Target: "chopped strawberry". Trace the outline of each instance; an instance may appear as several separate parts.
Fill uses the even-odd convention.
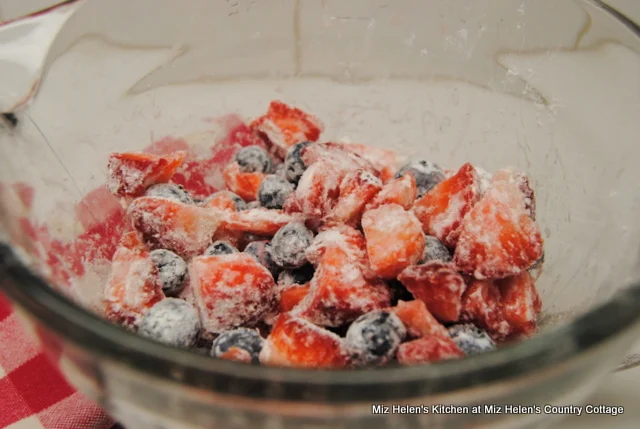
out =
[[[294,309],[291,313],[309,320],[318,325],[336,327],[354,320],[359,316],[372,310],[385,308],[390,305],[391,293],[387,286],[381,282],[371,282],[365,278],[360,267],[349,260],[349,256],[342,249],[335,247],[329,247],[324,252],[310,285],[310,291],[306,296]]]
[[[519,275],[503,279],[496,282],[502,296],[503,311],[505,318],[511,327],[514,334],[521,335],[529,335],[537,331],[537,317],[541,310],[541,302],[532,277],[526,270]]]
[[[379,148],[362,144],[349,143],[347,144],[340,144],[344,149],[350,152],[354,153],[370,163],[377,172],[378,172],[383,183],[386,183],[394,177],[398,168],[399,160],[397,154],[393,151]]]
[[[305,255],[308,261],[315,265],[319,264],[322,257],[327,249],[338,249],[342,250],[346,257],[348,262],[363,266],[368,264],[367,260],[366,245],[365,238],[359,231],[352,227],[344,225],[337,226],[322,230],[314,239],[310,247],[307,248]]]
[[[260,172],[242,172],[239,165],[234,161],[226,166],[223,171],[224,180],[228,188],[246,201],[253,201],[257,199],[259,188],[266,175]]]
[[[322,161],[311,165],[303,174],[294,193],[295,205],[308,219],[320,220],[330,213],[336,202],[339,195],[339,187],[344,174],[340,171],[332,164]]]
[[[218,209],[224,211],[233,212],[237,211],[237,206],[236,197],[234,193],[229,191],[219,191],[214,194],[203,203],[202,207]]]
[[[451,338],[438,336],[426,336],[400,345],[397,354],[398,362],[402,365],[413,365],[459,358],[464,356],[464,354]]]
[[[375,175],[377,173],[372,164],[352,151],[346,150],[341,144],[335,143],[319,143],[305,146],[301,151],[301,156],[304,163],[308,167],[320,162],[332,165],[342,176],[348,172],[360,169],[364,169]]]
[[[502,170],[494,175],[490,187],[481,200],[474,207],[465,219],[460,230],[459,239],[454,256],[454,262],[458,269],[478,279],[496,279],[515,275],[532,266],[543,255],[543,241],[540,231],[530,216],[531,198],[522,192],[521,182],[512,170]]]
[[[344,178],[340,186],[340,195],[331,213],[325,218],[325,222],[329,224],[346,224],[355,225],[359,224],[363,209],[368,202],[379,192],[382,187],[381,180],[366,170],[361,169],[348,173]]]
[[[111,271],[104,290],[105,316],[112,321],[133,328],[137,326],[141,319],[153,305],[164,298],[157,269],[136,232],[129,232],[122,237],[120,244],[113,257]]]
[[[462,306],[462,296],[466,286],[463,278],[451,264],[435,261],[431,261],[424,264],[411,266],[402,271],[398,278],[412,294],[415,298],[425,302],[430,312],[439,320],[443,322],[454,322],[458,320]]]
[[[479,179],[475,169],[471,164],[464,164],[456,174],[440,183],[415,202],[413,211],[422,224],[423,229],[425,233],[435,236],[449,247],[455,247],[459,234],[459,229],[465,216],[480,198]]]
[[[171,250],[186,258],[202,253],[211,242],[221,222],[221,212],[192,205],[185,204],[164,198],[148,197],[141,197],[134,200],[128,208],[127,215],[133,227],[142,234],[144,241],[153,249],[161,248]]]
[[[259,322],[277,306],[277,291],[274,280],[269,271],[248,254],[242,253],[234,254],[196,257],[191,262],[189,268],[190,285],[194,293],[196,303],[200,313],[204,330],[210,334],[217,334],[229,329],[253,325]]]
[[[108,187],[110,192],[119,197],[136,197],[142,195],[148,186],[159,183],[166,183],[172,178],[176,171],[182,164],[186,156],[186,152],[180,151],[169,155],[161,156],[143,153],[113,153],[109,158],[108,170],[109,168]]]
[[[434,336],[449,337],[446,328],[438,322],[434,316],[429,311],[425,303],[420,300],[408,301],[410,302],[398,301],[396,306],[391,309],[400,319],[406,327],[410,336],[417,338],[428,336]]]
[[[282,227],[299,219],[298,217],[284,213],[280,210],[271,210],[263,208],[255,208],[237,212],[227,213],[224,218],[224,228],[229,231],[239,231],[264,236],[272,236]]]
[[[397,204],[387,204],[376,209],[365,212],[362,219],[362,226],[366,238],[368,255],[371,268],[376,274],[383,278],[394,278],[405,268],[418,262],[423,252],[425,245],[425,240],[420,223],[413,213],[405,210]]]
[[[280,292],[280,312],[283,313],[287,312],[293,309],[299,302],[303,300],[308,293],[310,289],[310,284],[300,285],[295,284],[284,288]]]
[[[492,281],[482,280],[473,280],[463,295],[462,304],[461,319],[465,321],[470,321],[486,331],[496,341],[501,341],[508,337],[511,333],[511,328],[505,317],[501,300],[500,291]]]
[[[264,344],[260,356],[260,362],[267,365],[306,368],[343,368],[349,364],[349,358],[341,338],[331,332],[316,326],[306,320],[295,317],[287,313],[283,313],[278,318]]]
[[[415,178],[410,174],[405,174],[403,177],[391,180],[387,182],[382,189],[371,202],[367,205],[366,209],[369,210],[374,209],[386,204],[397,204],[408,210],[412,207],[417,195],[417,190]]]
[[[273,101],[270,105],[267,114],[260,117],[250,124],[250,127],[258,133],[266,137],[271,144],[276,148],[278,154],[283,158],[286,153],[287,149],[295,144],[307,141],[317,141],[322,131],[323,125],[317,118],[297,108],[291,107],[280,101]]]

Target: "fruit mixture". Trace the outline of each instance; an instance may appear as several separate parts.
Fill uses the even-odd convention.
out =
[[[322,124],[316,117],[274,100],[266,113],[249,124],[259,144],[243,147],[224,169],[225,188],[203,199],[196,198],[171,180],[185,158],[185,152],[162,155],[139,153],[113,153],[109,160],[109,190],[126,205],[127,227],[112,261],[112,270],[104,291],[106,317],[148,338],[222,359],[279,366],[313,368],[348,368],[391,364],[410,365],[455,359],[492,350],[495,346],[534,334],[541,305],[531,270],[543,262],[543,239],[535,221],[535,197],[526,174],[509,168],[490,174],[469,163],[450,171],[424,159],[400,165],[396,153],[364,145],[320,141]]]

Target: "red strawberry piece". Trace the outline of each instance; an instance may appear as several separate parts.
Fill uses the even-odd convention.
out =
[[[212,195],[206,202],[202,204],[202,207],[211,208],[231,212],[237,211],[237,206],[234,193],[229,191],[219,191]]]
[[[471,164],[464,164],[456,174],[440,183],[415,202],[413,211],[422,224],[424,232],[438,238],[449,247],[455,247],[459,234],[459,229],[465,216],[480,198],[479,179],[475,169]]]
[[[491,281],[483,280],[473,280],[463,295],[462,304],[461,319],[472,322],[484,330],[496,341],[502,341],[510,335],[512,330],[505,317],[500,291],[496,285]]]
[[[270,334],[265,341],[260,356],[260,362],[266,365],[305,368],[343,368],[349,364],[349,358],[342,339],[335,334],[300,318],[295,317],[288,313],[283,313],[277,319]]]
[[[463,278],[451,264],[435,261],[431,261],[424,264],[411,266],[402,271],[398,278],[412,294],[415,298],[425,302],[430,312],[439,320],[443,322],[454,322],[458,320],[462,306],[462,296],[466,286]]]
[[[379,192],[382,187],[381,180],[366,170],[361,169],[348,173],[344,178],[340,186],[340,195],[331,213],[326,217],[325,222],[329,224],[348,224],[355,225],[359,224],[363,209],[368,202]]]
[[[266,175],[259,172],[242,172],[239,165],[234,161],[226,166],[223,171],[224,180],[227,187],[247,202],[256,201],[259,188]]]
[[[510,170],[502,170],[494,175],[489,189],[466,217],[460,230],[459,240],[454,255],[454,262],[459,270],[478,279],[497,279],[515,275],[532,266],[543,255],[543,239],[537,226],[530,216],[531,198],[522,192],[521,182],[517,174]]]
[[[364,236],[356,229],[347,225],[340,225],[322,230],[314,239],[310,247],[307,248],[305,255],[308,261],[315,265],[318,265],[327,249],[341,249],[347,258],[345,262],[354,263],[354,264],[364,266],[368,264],[367,260],[366,245]]]
[[[336,168],[333,164],[324,162],[317,162],[306,169],[301,178],[294,194],[296,207],[308,218],[315,220],[320,220],[330,213],[334,206],[339,196],[339,188],[344,174]]]
[[[172,178],[176,171],[182,164],[186,156],[186,152],[180,151],[169,155],[161,156],[143,153],[114,153],[109,157],[108,170],[109,168],[108,187],[111,193],[120,197],[136,197],[141,195],[145,192],[146,188],[154,184],[167,182]]]
[[[148,197],[141,197],[134,200],[128,208],[127,215],[133,227],[142,234],[144,241],[153,249],[161,248],[171,250],[183,257],[188,258],[202,253],[211,242],[221,222],[222,212],[186,204],[164,198]]]
[[[308,293],[310,289],[310,284],[300,285],[294,284],[282,289],[280,292],[280,307],[279,307],[281,314],[292,310],[297,304],[301,302]]]
[[[273,101],[270,105],[267,114],[260,117],[250,124],[251,128],[266,138],[274,147],[280,156],[284,157],[288,148],[298,143],[309,141],[314,142],[318,140],[323,127],[322,123],[315,117],[297,108],[289,106],[280,101]]]
[[[410,336],[417,338],[428,336],[432,336],[449,337],[448,333],[445,327],[439,323],[433,315],[429,311],[425,303],[420,300],[408,301],[410,302],[398,301],[396,306],[391,309],[400,319],[406,327]]]
[[[262,236],[272,236],[282,227],[291,222],[297,221],[299,218],[293,215],[287,214],[280,210],[271,210],[264,208],[255,208],[237,212],[227,213],[224,218],[224,229],[231,231],[237,231],[254,234]]]
[[[111,271],[104,290],[105,316],[112,321],[131,328],[135,327],[152,306],[164,298],[158,276],[158,272],[148,252],[141,241],[136,232],[129,232],[122,237],[120,244],[113,257]]]
[[[541,301],[532,278],[529,272],[525,271],[518,275],[495,281],[502,295],[502,307],[505,318],[511,327],[514,334],[527,336],[537,331],[537,317],[541,310]]]
[[[345,149],[342,144],[334,143],[328,143],[319,143],[306,146],[301,151],[301,156],[304,163],[308,167],[319,162],[330,164],[343,175],[348,172],[360,169],[364,169],[373,174],[378,174],[370,162],[351,151]]]
[[[190,285],[193,291],[203,324],[203,329],[210,334],[216,334],[232,328],[255,325],[277,307],[277,291],[274,280],[269,271],[248,254],[238,253],[228,255],[200,256],[192,259],[189,268]]]
[[[400,364],[407,366],[427,363],[459,358],[464,356],[464,354],[451,338],[438,336],[427,336],[401,344],[397,353],[397,359]]]
[[[379,276],[383,278],[394,278],[405,268],[418,262],[425,247],[425,240],[420,223],[413,213],[405,210],[397,204],[387,204],[376,209],[365,212],[362,219],[362,227],[366,238],[369,261],[371,269]]]
[[[339,248],[332,247],[325,250],[310,285],[310,291],[302,301],[293,309],[292,314],[305,318],[318,325],[337,327],[354,320],[359,316],[373,310],[389,307],[391,294],[386,285],[381,282],[371,282],[365,278],[360,267],[349,261],[348,255]]]
[[[387,182],[379,193],[372,200],[367,206],[366,210],[374,209],[386,204],[398,204],[408,211],[413,205],[417,195],[417,189],[415,179],[411,174],[405,174],[403,177],[391,180]]]
[[[342,148],[359,156],[370,163],[379,174],[381,181],[385,183],[394,177],[398,168],[399,160],[396,153],[393,151],[379,148],[362,144],[349,143],[347,144],[341,144]]]

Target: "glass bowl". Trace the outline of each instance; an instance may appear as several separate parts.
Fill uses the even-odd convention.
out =
[[[68,378],[128,428],[406,428],[539,427],[563,416],[546,412],[544,405],[578,405],[623,358],[640,332],[639,193],[640,30],[637,25],[601,1],[507,0],[300,1],[210,0],[79,1],[2,27],[0,106],[5,113],[0,146],[1,286],[47,349],[61,353],[61,368]],[[477,357],[416,367],[345,371],[303,370],[259,367],[212,359],[142,339],[100,318],[100,293],[108,268],[109,243],[91,247],[95,237],[115,237],[119,205],[104,192],[108,153],[188,143],[194,153],[228,149],[240,120],[260,115],[272,99],[281,99],[316,114],[326,122],[325,140],[348,140],[393,149],[409,157],[421,156],[453,168],[469,161],[490,171],[510,165],[528,172],[538,194],[538,221],[545,235],[546,264],[537,284],[544,303],[541,332],[532,339]],[[483,405],[538,405],[541,412],[492,412]],[[214,188],[222,183],[218,164],[206,171],[204,186]],[[422,412],[403,412],[392,405],[417,405]],[[438,408],[433,405],[455,405],[463,408]]]

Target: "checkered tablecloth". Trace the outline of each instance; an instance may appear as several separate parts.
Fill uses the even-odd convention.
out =
[[[0,428],[20,429],[107,429],[112,427],[113,423],[103,410],[69,385],[56,366],[56,357],[43,354],[38,345],[26,332],[6,298],[0,295]]]

